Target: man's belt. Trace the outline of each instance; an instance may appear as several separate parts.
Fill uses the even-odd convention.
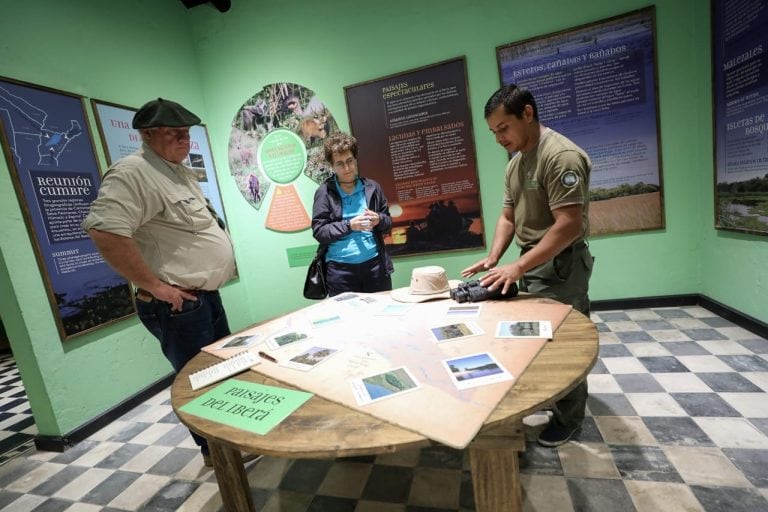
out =
[[[580,241],[568,247],[561,252],[572,252],[575,250],[579,250],[588,247],[588,243],[584,240],[580,240]]]
[[[146,302],[150,302],[156,298],[150,293],[146,290],[141,288],[137,288],[135,296],[139,300]],[[180,290],[184,292],[193,294],[208,293],[212,293],[216,291],[212,291],[199,289],[187,289],[176,287]]]
[[[589,246],[588,242],[582,239],[578,242],[567,247],[557,255],[571,253],[575,250],[579,250]],[[535,246],[532,246],[521,249],[520,255],[524,254],[533,248]]]

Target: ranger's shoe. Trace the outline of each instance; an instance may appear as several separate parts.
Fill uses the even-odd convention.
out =
[[[559,426],[553,419],[546,428],[538,437],[537,442],[541,445],[547,447],[557,447],[569,441],[572,437],[580,428],[580,426],[570,427]]]

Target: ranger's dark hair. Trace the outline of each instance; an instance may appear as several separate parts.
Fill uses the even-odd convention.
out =
[[[486,119],[501,105],[503,105],[505,113],[521,119],[524,111],[525,105],[531,105],[534,119],[538,122],[538,109],[534,98],[531,92],[514,84],[510,84],[502,87],[495,92],[485,104],[484,115]]]

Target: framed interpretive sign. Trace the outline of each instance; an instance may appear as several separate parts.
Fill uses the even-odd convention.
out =
[[[497,55],[501,84],[514,83],[531,91],[536,99],[540,122],[572,140],[587,152],[593,164],[590,180],[590,235],[597,235],[664,228],[664,217],[655,50],[655,10],[653,6],[575,28],[498,47]]]
[[[105,154],[110,165],[120,159],[131,154],[140,148],[142,143],[139,131],[132,128],[132,119],[137,109],[95,99],[91,99],[91,104],[94,111]],[[194,171],[203,193],[210,201],[217,213],[222,219],[226,219],[215,168],[211,152],[207,130],[204,124],[190,127],[190,152],[184,164]]]
[[[483,223],[471,116],[469,104],[465,58],[461,57],[381,78],[344,87],[351,130],[358,141],[359,173],[380,183],[388,200],[393,226],[391,234],[386,240],[392,256],[484,247]]]
[[[7,163],[28,230],[60,336],[64,340],[134,314],[130,284],[110,268],[100,255],[81,225],[99,188],[100,174],[81,96],[0,77],[0,136]]]
[[[768,0],[712,0],[713,111],[715,170],[715,226],[719,229],[768,235],[768,69]]]

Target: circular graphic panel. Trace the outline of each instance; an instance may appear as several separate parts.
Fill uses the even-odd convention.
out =
[[[229,160],[230,172],[244,197],[254,208],[260,208],[271,185],[292,183],[302,173],[319,184],[334,172],[323,156],[323,141],[330,134],[338,131],[338,125],[330,112],[310,89],[294,83],[278,83],[268,85],[245,102],[233,118],[229,144]]]
[[[296,179],[304,169],[307,161],[307,150],[302,140],[294,132],[284,129],[276,129],[267,133],[259,145],[257,162],[259,167],[271,181],[283,184],[290,183]]]

